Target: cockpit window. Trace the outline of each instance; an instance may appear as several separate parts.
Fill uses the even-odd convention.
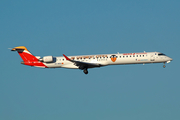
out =
[[[161,53],[159,53],[158,56],[165,56],[165,54]]]

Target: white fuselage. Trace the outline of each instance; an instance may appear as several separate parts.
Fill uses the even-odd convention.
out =
[[[63,54],[64,55],[60,57],[46,56],[42,57],[42,58],[39,56],[35,56],[31,54],[25,46],[19,46],[11,49],[11,51],[17,51],[23,61],[20,63],[22,64],[30,66],[46,68],[68,68],[84,70],[82,71],[86,74],[88,74],[88,69],[98,67],[110,65],[118,65],[133,64],[137,64],[156,63],[169,63],[173,59],[160,52],[152,52],[132,53],[125,53],[111,54],[91,55],[87,55],[71,56],[67,56]],[[165,68],[165,65],[162,66]]]
[[[143,53],[125,53],[111,54],[93,55],[87,55],[71,56],[67,56],[72,60],[88,63],[91,63],[100,64],[101,66],[114,65],[133,64],[138,64],[155,63],[169,63],[173,59],[159,52],[145,52]],[[54,57],[54,61],[50,63],[43,63],[49,68],[58,68],[60,67],[65,68],[69,68],[78,69],[79,67],[74,64],[74,63],[67,60],[63,56],[61,57]]]

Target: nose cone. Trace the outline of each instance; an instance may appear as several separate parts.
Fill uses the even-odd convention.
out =
[[[169,57],[168,56],[167,63],[170,63],[173,59]]]
[[[173,59],[169,57],[169,60],[172,61]]]

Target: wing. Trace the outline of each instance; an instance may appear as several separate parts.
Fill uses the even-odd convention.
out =
[[[79,69],[90,68],[98,67],[103,66],[101,64],[97,63],[92,63],[84,62],[73,60],[72,60],[65,55],[63,53],[63,55],[66,59],[67,60],[73,63],[75,63],[73,64],[79,67]]]

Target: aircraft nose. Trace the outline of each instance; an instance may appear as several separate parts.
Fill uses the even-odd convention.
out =
[[[170,63],[173,59],[169,57],[167,59],[167,63]]]
[[[173,59],[169,57],[169,60],[172,61]]]

